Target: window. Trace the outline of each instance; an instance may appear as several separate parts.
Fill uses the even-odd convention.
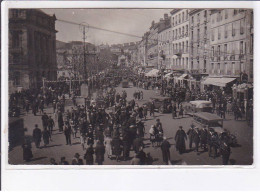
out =
[[[188,25],[186,25],[186,33],[188,36]]]
[[[186,52],[188,52],[188,41],[186,41]]]
[[[176,15],[175,25],[176,24],[177,26],[178,19],[178,15]]]
[[[197,22],[200,23],[200,14],[198,12],[197,17]]]
[[[228,9],[225,9],[225,19],[228,19]]]
[[[220,63],[217,64],[217,69],[220,70]]]
[[[218,40],[220,40],[221,36],[220,28],[218,28]]]
[[[184,21],[184,11],[182,14],[182,21]]]
[[[197,32],[197,40],[201,39],[200,38],[200,29],[198,27]]]
[[[191,61],[191,69],[193,69],[193,61]]]
[[[184,53],[185,45],[184,47],[184,42],[182,42],[182,50]]]
[[[193,40],[193,31],[191,31],[191,40]]]
[[[188,20],[188,10],[186,10],[186,20]]]
[[[194,17],[192,16],[191,21],[192,25],[194,22]]]
[[[220,56],[220,45],[218,45],[218,51],[217,55]]]
[[[172,18],[173,20],[173,27],[175,24],[174,17]]]
[[[215,55],[214,46],[212,46],[212,57],[216,56]]]
[[[203,66],[204,72],[205,74],[206,66],[206,60],[204,60],[204,65]]]
[[[15,48],[19,47],[20,45],[20,36],[19,31],[13,31],[12,36],[12,47]]]
[[[225,25],[224,28],[225,34],[225,38],[229,37],[228,36],[228,25]]]
[[[232,35],[234,38],[235,34],[235,30],[233,22],[232,24]]]
[[[173,29],[172,36],[173,34],[173,40],[175,38],[174,35],[174,31]]]
[[[244,34],[244,33],[245,19],[241,19],[243,20],[240,20],[240,34]]]
[[[215,29],[212,29],[211,40],[214,41],[214,32],[215,34],[214,30]]]
[[[182,30],[182,34],[184,37],[184,29],[185,29],[183,25]]]
[[[234,75],[235,73],[235,62],[232,62],[232,71]]]
[[[237,15],[238,12],[237,9],[234,9],[233,14],[236,15]]]
[[[241,68],[241,72],[245,72],[245,65],[242,61],[240,64]]]
[[[16,71],[15,73],[14,71],[14,85],[17,85],[15,86],[20,85],[20,78],[21,80],[20,72]]]
[[[243,41],[240,41],[240,54],[244,54],[243,43]]]
[[[224,57],[226,57],[227,53],[227,44],[224,44]]]
[[[181,28],[179,28],[179,37],[181,34]]]
[[[214,63],[211,63],[211,69],[213,73],[214,70]]]
[[[204,13],[204,18],[207,18],[207,10],[205,10]]]
[[[253,54],[253,40],[254,42],[253,38],[253,34],[251,34],[250,37],[250,54]]]
[[[207,34],[207,26],[205,26],[204,29],[204,36],[208,35]]]
[[[181,14],[179,14],[179,23],[181,23]]]
[[[188,57],[186,57],[186,67],[188,67]]]

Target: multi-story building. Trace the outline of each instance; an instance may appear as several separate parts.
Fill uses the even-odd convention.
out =
[[[170,37],[171,43],[171,53],[170,51],[171,57],[171,69],[176,70],[185,70],[190,69],[189,62],[189,10],[187,9],[174,9],[170,12],[171,14],[171,39]]]
[[[148,65],[148,66],[152,66],[156,68],[158,68],[158,23],[156,23],[153,21],[150,28],[149,27],[149,31],[146,42],[147,42],[147,48],[146,46],[147,51],[147,55],[146,59],[147,59],[146,61]]]
[[[158,49],[159,53],[158,64],[159,69],[170,69],[171,61],[170,47],[171,31],[171,17],[168,16],[168,14],[164,14],[164,18],[161,18],[158,24]]]
[[[212,75],[221,75],[233,77],[238,77],[240,80],[241,75],[245,75],[248,77],[248,81],[252,81],[253,57],[252,59],[253,47],[253,36],[252,31],[253,23],[253,15],[252,10],[236,9],[216,9],[211,11],[211,29],[210,46],[211,50],[210,59],[210,66],[209,73]]]
[[[189,13],[189,17],[190,35],[189,34],[190,42],[190,46],[189,50],[190,62],[189,69],[190,73],[203,74],[208,73],[209,67],[209,63],[210,59],[209,56],[210,50],[209,52],[210,46],[210,11],[206,9],[191,9]]]
[[[42,85],[42,78],[45,78],[49,80],[56,80],[57,74],[56,51],[56,36],[55,23],[56,19],[55,15],[51,16],[44,13],[43,11],[35,9],[10,9],[9,12],[9,78],[10,82],[9,86],[14,90],[19,87],[27,89],[29,88],[38,87]]]

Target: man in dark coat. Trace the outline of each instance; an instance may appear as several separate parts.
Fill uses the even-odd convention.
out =
[[[62,112],[59,111],[58,114],[58,121],[59,131],[63,131],[64,122],[63,119]]]
[[[195,150],[193,151],[198,152],[198,149],[200,141],[200,130],[199,132],[198,127],[195,127],[194,131],[193,129],[193,135],[192,133],[193,137],[193,141],[195,144]]]
[[[230,157],[231,151],[229,144],[225,142],[222,142],[220,148],[220,154],[222,157],[222,164],[224,165],[228,165],[229,157]]]
[[[134,149],[135,153],[138,153],[141,149],[142,147],[143,149],[144,143],[143,145],[143,141],[141,137],[136,137],[133,142],[133,151]]]
[[[42,119],[42,123],[44,130],[47,129],[49,117],[47,115],[45,111],[43,116],[42,114],[42,118],[40,119]]]
[[[37,149],[38,148],[39,148],[41,140],[42,134],[41,129],[39,129],[37,124],[36,123],[35,128],[33,131],[33,138]]]
[[[194,127],[196,127],[192,124],[187,133],[189,140],[189,149],[192,149],[193,135]]]
[[[67,144],[71,145],[71,131],[72,133],[71,128],[68,122],[66,122],[64,130],[64,134],[66,139],[66,145],[69,145]]]
[[[207,138],[208,132],[206,128],[206,126],[203,126],[203,127],[200,132],[200,139],[201,143],[201,147],[205,152],[207,149],[207,140],[208,136]]]
[[[94,150],[92,144],[90,144],[86,149],[86,154],[85,152],[84,158],[86,161],[86,165],[93,165],[94,163],[94,157],[93,159]]]
[[[113,156],[114,155],[116,156],[116,160],[118,161],[120,156],[121,156],[122,148],[122,142],[120,138],[119,137],[114,137],[116,138],[113,138],[111,143],[112,149]]]
[[[170,158],[170,150],[169,150],[171,146],[169,142],[167,141],[166,137],[163,137],[163,141],[161,145],[162,154],[163,158],[163,162],[167,165],[169,164]]]
[[[99,164],[97,165],[102,165],[104,160],[105,148],[105,147],[102,142],[101,143],[99,139],[97,142],[97,144],[95,148],[96,162]]]
[[[182,128],[182,126],[180,126],[176,133],[175,137],[176,145],[176,150],[180,152],[178,153],[181,154],[185,152],[186,150],[185,141],[187,138],[185,131]]]

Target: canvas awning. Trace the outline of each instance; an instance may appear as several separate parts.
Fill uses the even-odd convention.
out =
[[[183,80],[183,79],[187,78],[188,74],[183,74],[179,77],[178,78],[179,80]]]
[[[227,84],[237,79],[235,78],[230,78],[220,77],[216,78],[210,77],[208,79],[207,77],[203,83],[205,85],[212,85],[222,87],[226,87],[226,83]]]
[[[168,73],[164,76],[165,78],[169,78],[173,77],[173,72],[169,72],[171,73]]]
[[[157,77],[159,73],[159,70],[157,69],[152,69],[152,70],[145,74],[145,76],[150,77]]]

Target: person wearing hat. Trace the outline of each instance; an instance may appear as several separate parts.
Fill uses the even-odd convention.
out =
[[[205,151],[203,152],[207,151],[207,146],[208,132],[206,125],[205,124],[200,132],[200,138],[201,144],[200,144],[202,149]]]
[[[171,146],[169,142],[168,142],[166,137],[164,135],[163,140],[163,141],[161,145],[162,157],[163,157],[163,161],[167,166],[170,162],[170,148]]]
[[[198,127],[195,127],[194,131],[193,129],[193,141],[195,144],[195,150],[193,151],[198,152],[199,145],[200,141],[200,132]]]
[[[27,162],[30,161],[30,160],[33,156],[31,148],[32,148],[30,139],[26,138],[24,141],[23,146],[22,144],[23,152],[23,160]]]
[[[41,120],[42,118],[42,121],[43,129],[47,129],[48,124],[48,120],[49,118],[47,114],[46,113],[45,111],[44,114],[43,113]]]
[[[94,151],[92,143],[91,145],[90,143],[86,149],[86,152],[84,156],[84,158],[86,161],[86,165],[93,165],[94,163],[94,156],[93,158]]]
[[[80,157],[79,153],[76,153],[74,156],[73,160],[72,161],[72,165],[83,165],[83,161]]]
[[[65,157],[61,157],[61,161],[60,161],[59,165],[69,165],[69,163],[67,162]]]
[[[72,134],[71,125],[70,127],[69,122],[66,122],[65,124],[64,133],[66,140],[66,145],[69,145],[67,144],[71,145],[71,132]]]
[[[99,140],[98,140],[95,148],[96,162],[99,164],[97,165],[102,165],[104,161],[105,147],[103,144],[103,142],[102,142]]]
[[[188,137],[189,141],[189,149],[192,149],[193,138],[193,134],[194,128],[195,127],[193,123],[192,123],[188,131],[187,132]]]
[[[37,124],[36,123],[35,128],[33,131],[33,139],[35,143],[37,149],[38,148],[39,148],[42,136],[42,134],[41,129],[39,129]]]
[[[176,150],[180,152],[178,153],[181,154],[185,152],[186,150],[185,141],[187,138],[186,134],[182,127],[183,126],[179,126],[179,128],[176,133],[175,137],[176,145]]]

